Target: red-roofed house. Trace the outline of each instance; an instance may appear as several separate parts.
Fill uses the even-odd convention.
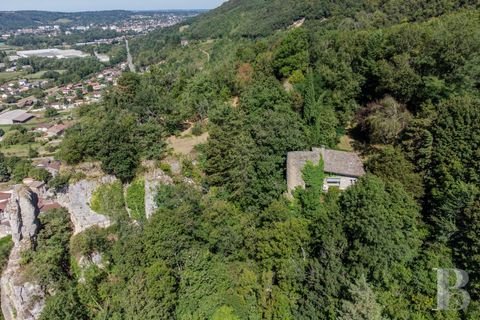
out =
[[[67,126],[62,124],[58,124],[51,127],[47,130],[47,136],[50,137],[54,137],[62,135],[67,128]]]

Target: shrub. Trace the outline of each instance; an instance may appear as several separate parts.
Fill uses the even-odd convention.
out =
[[[28,153],[28,157],[31,158],[35,158],[39,156],[39,153],[37,149],[33,148],[30,146],[29,145]]]
[[[48,186],[53,189],[57,192],[62,190],[66,188],[68,186],[70,178],[71,178],[71,174],[59,174],[49,181]]]
[[[127,206],[130,210],[131,217],[136,220],[145,220],[145,184],[144,180],[139,179],[134,181],[133,181],[127,190],[126,198],[126,202]]]
[[[194,136],[200,136],[203,132],[203,127],[201,123],[200,122],[196,122],[193,126],[191,131]]]
[[[40,216],[41,227],[37,237],[35,249],[24,252],[21,263],[26,264],[25,274],[37,281],[41,285],[54,290],[69,278],[69,262],[70,258],[68,250],[69,239],[72,233],[72,226],[70,222],[68,212],[64,209],[56,209]]]
[[[29,170],[28,175],[32,178],[39,181],[48,182],[52,177],[52,176],[47,170],[40,168],[33,168]]]
[[[110,184],[104,184],[98,187],[94,192],[91,199],[91,209],[100,214],[106,215],[116,219],[124,218],[128,216],[127,212],[125,208],[125,201],[123,191],[123,186],[120,181],[116,181]]]
[[[107,239],[107,230],[95,226],[95,227],[90,228],[79,234],[71,238],[70,245],[70,251],[73,256],[78,257],[85,256],[89,256],[96,252],[105,252],[109,247],[109,243]]]
[[[3,145],[7,146],[18,145],[28,144],[29,143],[34,142],[34,137],[33,133],[29,132],[24,132],[20,130],[10,130],[10,131],[6,133],[2,141]]]
[[[166,173],[169,174],[172,172],[171,165],[167,163],[166,163],[163,162],[159,164],[159,168]]]
[[[10,252],[13,246],[12,237],[8,236],[1,239],[0,240],[0,269],[4,269],[3,268],[6,264],[7,263]]]
[[[57,110],[53,108],[49,107],[47,109],[46,107],[45,113],[45,117],[50,118],[52,118],[58,116],[59,114]]]

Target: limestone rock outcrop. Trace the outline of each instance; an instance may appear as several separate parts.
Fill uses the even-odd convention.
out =
[[[112,222],[108,217],[94,212],[90,207],[90,203],[93,192],[101,185],[112,183],[117,179],[111,175],[96,179],[84,179],[70,185],[66,191],[58,194],[57,197],[57,202],[64,207],[67,208],[70,214],[71,220],[74,225],[74,234],[77,234],[93,226],[97,226],[106,228],[110,226]]]
[[[37,195],[27,188],[23,186],[16,186],[11,198],[5,210],[5,215],[10,221],[13,242],[14,246],[10,254],[8,264],[4,271],[0,282],[1,292],[1,304],[3,315],[6,320],[33,320],[39,318],[45,303],[45,295],[42,289],[39,285],[25,281],[21,271],[20,263],[22,252],[29,249],[33,245],[40,226],[38,218],[39,211]]]
[[[168,185],[173,184],[173,179],[161,170],[157,169],[145,175],[145,200],[144,198],[145,206],[145,210],[146,218],[150,219],[151,217],[157,209],[155,198],[157,193],[157,190],[160,185]]]
[[[5,211],[7,216],[10,221],[12,236],[15,246],[20,245],[21,242],[28,244],[32,244],[38,231],[40,224],[38,217],[39,212],[38,205],[38,196],[28,188],[21,186],[16,186]]]

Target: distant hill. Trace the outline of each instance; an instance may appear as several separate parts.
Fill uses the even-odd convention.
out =
[[[126,19],[143,12],[137,11],[113,10],[111,11],[74,12],[74,13],[57,12],[35,11],[26,11],[0,12],[0,30],[3,31],[15,29],[36,27],[40,25],[45,25],[56,24],[63,25],[99,23],[112,23]],[[201,10],[183,11],[177,11],[172,10],[168,11],[146,11],[142,13],[151,14],[159,12],[180,12],[186,14],[193,12],[202,12]]]

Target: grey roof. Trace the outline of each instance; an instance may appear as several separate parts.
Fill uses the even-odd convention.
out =
[[[5,112],[1,114],[0,115],[0,119],[4,119],[9,120],[20,122],[24,122],[34,117],[34,115],[28,113],[23,110],[16,109],[18,110],[13,110]]]
[[[324,161],[324,171],[328,173],[338,174],[344,176],[359,177],[365,174],[362,161],[357,154],[353,152],[349,152],[326,149],[321,149],[322,157]]]
[[[28,113],[24,113],[24,114],[18,116],[13,119],[13,121],[20,122],[25,122],[30,119],[34,117],[34,115]]]
[[[305,183],[303,180],[303,169],[308,160],[314,164],[318,164],[321,158],[324,162],[324,171],[327,173],[343,176],[352,177],[359,177],[365,174],[362,162],[358,155],[353,152],[349,152],[325,149],[326,148],[313,148],[313,151],[301,151],[289,152],[287,156],[287,184],[289,193],[299,186],[304,187]]]

